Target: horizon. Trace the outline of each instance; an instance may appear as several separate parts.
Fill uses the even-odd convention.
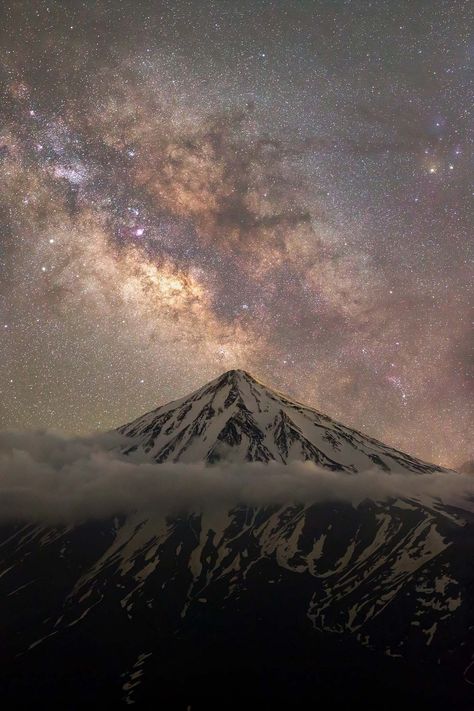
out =
[[[368,432],[350,427],[347,423],[333,418],[328,414],[308,403],[291,398],[283,392],[274,388],[268,383],[263,382],[251,373],[241,368],[230,368],[208,381],[199,385],[198,387],[171,400],[157,404],[149,410],[140,413],[131,419],[127,420],[128,425],[156,411],[180,401],[185,400],[201,390],[231,374],[241,374],[263,388],[270,391],[278,396],[281,396],[308,410],[313,411],[339,425],[358,433],[367,438],[414,457],[413,453],[404,451],[392,446],[390,442],[382,442]],[[67,437],[81,439],[116,431],[125,427],[125,423],[121,422],[106,430],[100,429],[81,432],[71,432],[63,428],[50,428],[42,429],[34,428],[22,430],[26,433],[50,433],[63,435]],[[468,459],[453,466],[447,466],[446,468],[455,472],[460,472],[463,467],[469,467],[469,474],[472,461]],[[437,466],[446,466],[439,462],[424,460],[429,464]],[[5,428],[4,433],[15,432],[15,428]]]
[[[230,374],[241,374],[266,389],[270,390],[277,395],[281,395],[306,409],[312,410],[338,424],[363,435],[363,436],[385,445],[410,456],[417,456],[412,452],[406,451],[394,446],[389,442],[383,442],[369,432],[351,427],[348,423],[334,418],[328,413],[309,403],[292,398],[287,394],[275,388],[270,383],[262,381],[252,373],[242,368],[229,368],[216,376],[194,388],[190,391],[165,402],[160,402],[145,412],[140,412],[137,416],[127,420],[127,424],[133,422],[157,410],[164,408],[174,403],[187,398],[202,389]],[[114,424],[111,428],[71,432],[63,428],[27,428],[22,431],[34,433],[43,432],[57,433],[68,437],[81,439],[111,432],[124,427],[124,422]],[[468,458],[453,465],[445,465],[440,462],[428,460],[421,460],[434,465],[443,467],[458,472],[467,467],[469,474],[472,467],[472,458]],[[13,428],[4,428],[5,433],[17,431]]]

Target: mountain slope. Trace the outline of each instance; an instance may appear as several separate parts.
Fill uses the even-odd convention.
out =
[[[187,709],[345,708],[359,701],[371,708],[394,709],[405,703],[418,709],[474,708],[474,520],[471,511],[446,506],[431,498],[401,496],[384,501],[366,500],[357,505],[337,501],[281,505],[218,507],[167,516],[150,510],[100,521],[57,527],[23,524],[4,529],[0,541],[0,624],[6,642],[0,650],[2,689],[8,708],[30,707],[41,696],[51,708],[81,709],[87,706]],[[343,478],[371,469],[385,475],[402,471],[409,479],[422,473],[435,475],[441,470],[381,444],[269,389],[243,371],[229,371],[187,397],[165,405],[120,428],[128,441],[123,453],[160,464],[164,462],[281,462],[309,460]]]

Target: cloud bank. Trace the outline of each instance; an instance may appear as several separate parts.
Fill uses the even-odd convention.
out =
[[[130,513],[139,510],[170,514],[243,504],[253,506],[331,501],[345,501],[355,506],[366,499],[381,501],[400,497],[420,500],[433,507],[440,503],[473,510],[474,480],[472,476],[447,472],[426,475],[394,473],[388,474],[373,470],[353,475],[325,470],[309,462],[295,462],[288,466],[276,463],[232,463],[207,466],[203,464],[172,463],[156,464],[137,456],[124,456],[120,454],[121,435],[115,433],[83,438],[70,437],[54,432],[7,432],[0,432],[0,522],[31,521],[55,525]]]

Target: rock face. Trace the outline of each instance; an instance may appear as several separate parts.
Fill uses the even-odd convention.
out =
[[[342,708],[359,701],[369,708],[394,709],[404,702],[415,708],[474,708],[474,530],[471,512],[413,498],[398,498],[387,502],[365,501],[356,507],[342,503],[249,507],[168,517],[145,513],[54,529],[27,524],[3,529],[0,547],[0,572],[2,644],[2,694],[9,708],[26,708],[39,702],[53,708],[79,709],[93,703],[109,708],[134,705],[140,708],[190,709]],[[159,408],[120,429],[130,440],[125,452],[137,451],[155,461],[272,461],[309,460],[348,477],[370,467],[388,472],[435,473],[438,469],[394,450],[270,390],[242,371],[230,371],[188,397]]]

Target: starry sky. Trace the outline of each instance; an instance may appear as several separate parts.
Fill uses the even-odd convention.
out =
[[[474,7],[469,0],[154,0],[42,1],[2,2],[0,49],[0,428],[57,428],[76,433],[117,426],[166,401],[182,396],[229,368],[244,368],[265,382],[364,432],[429,461],[452,466],[472,457],[473,377],[472,326]]]

